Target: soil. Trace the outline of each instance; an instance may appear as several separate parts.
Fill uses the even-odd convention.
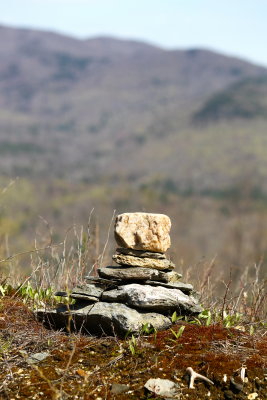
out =
[[[202,326],[181,321],[169,330],[135,338],[129,337],[125,339],[110,337],[97,338],[78,334],[69,334],[48,330],[35,320],[33,313],[18,298],[2,297],[0,303],[0,399],[93,399],[97,400],[112,399],[161,399],[154,394],[147,391],[144,386],[148,379],[153,378],[169,379],[179,385],[179,393],[176,398],[192,400],[199,399],[229,400],[250,399],[267,400],[267,337],[266,330],[259,330],[252,335],[237,329],[223,327],[219,325]],[[213,381],[214,385],[208,384],[201,380],[195,382],[195,389],[189,389],[186,370],[189,367]],[[44,360],[33,364],[29,362],[29,356],[41,352],[48,352],[47,356]],[[178,340],[173,332],[178,332],[181,325],[186,327]],[[241,367],[246,371],[244,382],[240,378]]]

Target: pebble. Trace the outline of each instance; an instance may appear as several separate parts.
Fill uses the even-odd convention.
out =
[[[250,394],[246,397],[250,400],[254,400],[258,397],[258,393],[255,392]]]
[[[115,395],[123,393],[128,391],[130,388],[129,386],[125,384],[113,383],[111,386],[111,393]]]

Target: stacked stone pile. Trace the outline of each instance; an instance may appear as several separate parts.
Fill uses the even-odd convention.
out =
[[[85,278],[87,283],[72,290],[71,297],[76,300],[76,304],[70,307],[62,306],[55,310],[38,310],[38,317],[43,319],[51,325],[58,328],[63,328],[71,317],[73,328],[78,329],[82,328],[91,334],[114,334],[123,335],[130,331],[134,333],[140,331],[143,325],[149,324],[158,330],[168,328],[171,324],[170,318],[174,311],[179,315],[198,314],[202,309],[193,293],[193,288],[191,284],[187,284],[180,281],[181,276],[178,272],[174,271],[175,265],[166,257],[165,253],[170,246],[170,235],[171,222],[167,215],[143,213],[127,213],[119,215],[116,219],[114,232],[116,241],[119,247],[112,258],[119,266],[109,266],[98,269],[98,276],[89,276]]]

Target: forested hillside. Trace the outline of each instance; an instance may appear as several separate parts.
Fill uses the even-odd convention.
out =
[[[202,49],[169,51],[143,43],[106,38],[79,40],[52,33],[0,27],[0,99],[1,167],[2,175],[40,178],[50,175],[70,180],[81,180],[94,183],[107,179],[115,184],[125,178],[137,186],[154,184],[179,192],[189,191],[226,190],[236,185],[245,164],[260,177],[267,177],[265,165],[266,110],[267,104],[266,88],[267,70],[240,60]]]

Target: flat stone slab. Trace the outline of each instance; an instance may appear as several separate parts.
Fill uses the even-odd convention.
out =
[[[132,256],[139,257],[143,258],[166,259],[166,255],[162,253],[156,252],[152,252],[141,250],[135,250],[127,248],[117,248],[116,251],[119,254],[129,255]]]
[[[82,299],[90,301],[99,301],[100,298],[104,290],[105,289],[95,286],[97,285],[91,284],[86,284],[81,286],[75,287],[72,291],[70,295],[71,298],[78,299]]]
[[[107,279],[100,277],[86,276],[85,279],[88,283],[89,284],[95,285],[100,288],[106,289],[110,288],[115,288],[119,285],[118,284],[115,280],[112,280],[112,277]]]
[[[133,249],[136,250],[143,250],[147,251],[165,253],[170,246],[171,243],[169,234],[171,226],[171,222],[169,217],[163,214],[157,214],[137,212],[135,213],[126,213],[118,215],[116,219],[114,233],[116,242],[120,247]]]
[[[123,265],[135,267],[149,268],[161,270],[167,270],[174,269],[175,266],[170,260],[166,259],[158,259],[144,258],[133,256],[120,254],[116,254],[112,256],[112,257],[115,262],[120,265]]]
[[[169,283],[154,281],[149,280],[142,282],[142,283],[146,285],[156,286],[160,286],[172,289],[178,289],[182,291],[183,293],[187,294],[191,294],[193,291],[193,287],[191,284],[187,284],[182,282],[169,282]]]
[[[180,315],[197,314],[204,310],[202,309],[197,300],[192,296],[187,295],[178,289],[172,289],[159,286],[142,285],[140,284],[135,283],[121,286],[116,289],[103,292],[102,297],[102,301],[113,302],[121,302],[129,306],[142,310],[147,310],[154,311],[165,314],[169,314],[175,311]]]
[[[111,267],[107,267],[98,269],[99,276],[103,278],[116,280],[120,281],[142,281],[149,280],[165,282],[176,282],[180,279],[182,275],[174,271],[166,272],[157,270],[157,269],[146,268],[138,267],[140,268],[132,267],[123,267],[125,268],[109,266]]]
[[[125,384],[113,383],[111,386],[110,392],[114,395],[118,395],[122,393],[124,393],[130,390],[131,389],[130,386],[129,386]]]
[[[145,324],[150,323],[156,330],[163,330],[171,327],[171,322],[169,318],[163,315],[156,313],[141,313],[134,309],[128,307],[124,304],[118,303],[113,303],[99,302],[92,305],[75,305],[68,307],[62,306],[54,310],[37,310],[36,314],[39,320],[43,321],[46,325],[55,329],[65,329],[69,326],[71,330],[84,332],[95,335],[114,335],[125,336],[127,332],[139,333],[142,328]]]

